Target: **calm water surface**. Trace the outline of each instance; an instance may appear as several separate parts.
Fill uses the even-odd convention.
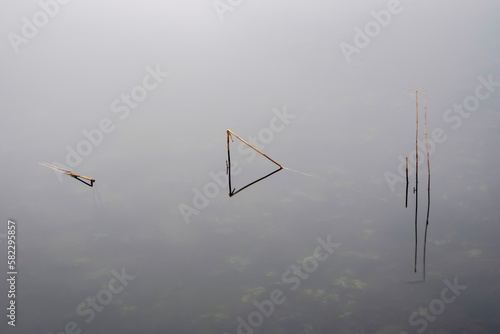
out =
[[[445,10],[429,13],[430,3],[404,3],[404,11],[349,63],[338,46],[343,41],[353,43],[354,27],[374,20],[369,11],[387,8],[387,3],[358,5],[246,2],[226,13],[222,22],[212,4],[189,1],[165,5],[149,3],[67,4],[17,55],[5,39],[2,87],[2,204],[0,301],[7,307],[7,219],[14,219],[17,225],[16,327],[8,326],[5,308],[1,333],[389,333],[500,333],[499,276],[500,174],[498,170],[499,117],[498,28],[498,4],[486,1],[480,5],[456,4],[457,19],[448,19]],[[228,128],[282,165],[309,175],[283,169],[229,197],[226,169]],[[277,166],[233,137],[231,144],[232,188],[238,190],[276,170]],[[415,87],[426,86],[431,176],[429,220],[425,144],[421,145],[418,192],[414,194],[415,106]],[[30,16],[40,8],[35,4],[7,5],[10,18],[1,31],[19,33],[23,15]],[[92,188],[37,164],[41,162],[58,163],[97,181]],[[419,140],[424,143],[424,91],[419,92]],[[410,158],[408,208],[405,203],[404,157]],[[143,93],[148,95],[134,106],[121,99]],[[474,111],[453,111],[454,103],[473,106]],[[474,99],[478,91],[488,98]],[[458,22],[472,21],[468,28]]]

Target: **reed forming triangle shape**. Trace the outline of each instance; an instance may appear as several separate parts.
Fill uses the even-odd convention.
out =
[[[229,195],[230,197],[236,194],[246,188],[274,174],[281,170],[285,167],[280,164],[244,140],[233,132],[227,128],[227,147],[228,159],[226,162],[226,174],[228,174],[229,186]],[[233,135],[241,141],[266,158],[279,167],[279,168],[272,172],[256,180],[249,183],[241,188],[237,190],[232,188],[231,183],[231,170],[230,147],[230,138],[233,143]]]

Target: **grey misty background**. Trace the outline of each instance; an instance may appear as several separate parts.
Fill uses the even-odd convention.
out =
[[[439,295],[443,278],[466,277],[469,288],[456,306],[449,306],[439,322],[428,325],[444,329],[451,322],[468,329],[481,322],[484,332],[493,332],[498,286],[493,277],[498,274],[498,228],[500,191],[498,147],[498,90],[455,130],[443,120],[443,112],[473,93],[480,75],[500,80],[499,7],[497,1],[401,1],[404,10],[348,64],[339,47],[342,41],[353,44],[353,28],[373,20],[369,11],[387,9],[386,1],[245,1],[220,20],[210,1],[71,1],[16,54],[6,37],[9,32],[20,33],[23,15],[29,18],[40,9],[36,0],[2,3],[0,13],[0,81],[1,219],[15,218],[19,225],[18,330],[58,333],[72,319],[86,332],[100,333],[115,330],[135,332],[236,332],[236,318],[252,312],[252,303],[240,300],[249,287],[265,286],[261,299],[268,297],[267,272],[281,273],[291,264],[313,252],[316,237],[329,235],[345,247],[300,288],[333,289],[332,283],[350,273],[369,287],[360,292],[352,315],[329,326],[331,318],[318,310],[331,306],[300,299],[301,292],[286,295],[290,299],[263,323],[262,332],[293,325],[277,321],[282,316],[308,307],[319,312],[306,320],[297,315],[297,322],[316,325],[315,331],[364,326],[377,330],[396,323],[407,329],[410,313]],[[428,87],[428,129],[442,128],[448,138],[431,157],[433,195],[427,282],[414,287],[400,283],[413,277],[413,210],[404,210],[404,183],[398,183],[393,193],[384,178],[384,172],[397,173],[399,155],[406,156],[415,149],[415,99],[411,87]],[[286,166],[315,175],[311,178],[284,170],[230,199],[225,188],[186,225],[179,211],[179,204],[192,205],[194,187],[201,190],[210,181],[209,172],[225,171],[227,128],[246,138],[269,126],[273,108],[284,109],[297,117],[265,147],[265,153]],[[38,165],[40,161],[65,163],[67,145],[73,148],[85,138],[81,131],[95,129],[103,118],[111,119],[115,128],[73,171],[97,179],[93,189],[67,177],[61,184],[51,170]],[[76,306],[108,283],[110,270],[124,267],[137,277],[90,325],[74,314]],[[141,83],[148,66],[158,66],[170,75],[123,121],[111,109],[111,102]],[[420,218],[424,217],[426,167],[420,169]],[[5,280],[0,281],[0,301],[7,303]],[[423,140],[423,102],[420,98],[420,136]],[[358,254],[376,253],[376,262]],[[2,254],[1,266],[6,272],[6,259]],[[266,168],[258,158],[253,165]],[[3,320],[1,327],[14,332]],[[214,313],[227,315],[218,321]]]

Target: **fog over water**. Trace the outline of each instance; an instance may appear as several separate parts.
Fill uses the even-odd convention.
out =
[[[500,4],[496,1],[302,1],[232,1],[228,0],[112,1],[27,0],[0,4],[0,151],[1,157],[0,302],[4,307],[1,333],[377,333],[499,333],[499,273],[500,174],[499,170],[500,78]],[[95,180],[93,188],[62,172],[41,165],[41,161]],[[418,188],[415,175],[416,105],[418,100]],[[405,158],[409,159],[408,205],[405,209],[406,187]],[[429,201],[425,115],[431,177]],[[228,129],[235,135],[229,137],[231,184],[229,188]]]

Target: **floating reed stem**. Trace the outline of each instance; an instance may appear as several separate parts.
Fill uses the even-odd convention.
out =
[[[92,187],[94,182],[95,182],[95,179],[94,179],[77,174],[73,172],[56,166],[44,162],[42,163],[38,163],[41,165],[50,168],[54,170],[70,176],[91,187]],[[90,181],[90,184],[89,184],[79,178],[85,179]]]
[[[228,174],[229,190],[229,195],[230,197],[232,193],[231,180],[231,169],[230,150],[230,143],[229,141],[231,134],[229,130],[227,130],[227,147],[228,161],[226,161],[226,173]],[[231,139],[233,142],[232,136]]]
[[[228,151],[229,149],[229,136],[233,135],[246,144],[265,157],[277,165],[282,168],[284,168],[283,166],[275,161],[259,150],[247,142],[230,130],[228,128],[227,132],[228,136]]]
[[[418,89],[416,89],[416,154],[415,152],[416,158],[416,191],[418,191]]]

